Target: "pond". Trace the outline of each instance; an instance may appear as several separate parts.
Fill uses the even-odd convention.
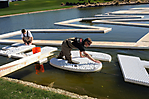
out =
[[[53,67],[48,63],[43,64],[44,72],[37,73],[35,69],[36,64],[33,64],[26,67],[6,76],[8,77],[32,82],[43,85],[48,86],[52,83],[54,88],[58,88],[77,93],[77,94],[86,95],[103,99],[107,98],[112,99],[141,99],[148,99],[149,95],[149,89],[147,86],[143,86],[135,84],[125,82],[123,77],[117,57],[117,54],[121,54],[140,57],[142,61],[143,60],[149,60],[149,50],[140,50],[118,49],[111,49],[89,48],[85,48],[87,50],[106,53],[112,56],[112,62],[103,62],[103,67],[100,72],[90,73],[80,73],[67,71],[59,69]],[[22,28],[31,29],[69,29],[73,27],[56,26],[54,23],[67,20],[79,18],[93,17],[95,15],[100,14],[104,14],[113,11],[121,10],[125,10],[136,7],[149,7],[149,5],[128,5],[126,6],[117,6],[101,7],[95,8],[75,9],[71,9],[55,11],[39,13],[34,14],[30,14],[15,16],[10,17],[0,18],[0,33],[2,34],[14,31],[21,30]],[[70,37],[80,37],[84,38],[89,37],[95,41],[107,41],[130,42],[135,42],[147,33],[148,33],[148,28],[138,27],[125,26],[117,25],[99,24],[95,24],[88,22],[77,22],[74,24],[79,24],[95,26],[107,27],[111,27],[113,31],[103,34],[99,33],[39,33],[33,34],[35,39],[40,40],[38,39],[47,40],[63,40]],[[1,65],[14,60],[5,57],[0,56],[0,63]],[[58,51],[54,52],[54,56],[49,57],[49,61],[53,57],[57,56],[60,50],[60,46]],[[20,36],[9,37],[12,39],[20,39]],[[1,48],[7,45],[0,45],[0,49]],[[145,14],[145,18],[149,18],[149,16]]]

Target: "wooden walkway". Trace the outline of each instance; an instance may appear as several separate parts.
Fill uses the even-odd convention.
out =
[[[120,25],[130,26],[141,27],[149,28],[149,24],[136,23],[124,22],[117,22],[116,19],[113,23],[113,21],[103,20],[94,20],[96,21],[92,21],[92,23],[102,24],[100,23],[105,24],[107,24]]]
[[[89,47],[94,48],[113,48],[128,49],[149,49],[149,46],[146,45],[149,45],[149,43],[146,42],[143,46],[141,43],[143,40],[140,40],[138,45],[137,42],[109,42],[97,41],[93,41],[92,45]],[[33,44],[38,45],[42,45],[42,46],[46,45],[53,46],[61,46],[62,42],[61,40],[35,40],[34,39]],[[4,40],[0,40],[0,43],[3,44],[8,44],[19,43],[23,43],[22,40],[23,39],[16,39],[18,40],[14,39],[2,39]],[[148,35],[147,37],[149,37]]]
[[[112,28],[103,27],[91,26],[85,25],[73,24],[73,22],[77,22],[82,21],[82,18],[76,18],[78,19],[73,19],[65,21],[54,23],[54,25],[64,26],[71,27],[79,28],[88,29],[98,29],[99,31],[103,31],[99,33],[106,33],[112,30]]]
[[[92,45],[89,47],[98,48],[114,48],[129,49],[149,49],[149,33],[146,34],[146,35],[141,38],[141,39],[136,42],[113,42],[97,41],[93,41]],[[33,40],[33,44],[38,45],[42,45],[42,46],[46,45],[53,46],[61,46],[62,42],[62,40]],[[23,43],[22,39],[0,39],[0,44],[8,44],[19,43]],[[5,37],[9,37],[13,35],[10,33],[6,34],[5,35],[4,33]],[[14,35],[19,34],[17,30],[17,33],[13,32]]]
[[[149,11],[145,10],[135,9],[136,10],[131,9],[133,10],[123,10],[111,12],[109,12],[109,14],[116,15],[149,15]]]
[[[106,32],[111,31],[111,29],[99,29],[99,26],[98,28],[92,29],[27,29],[33,33],[108,33]],[[82,26],[82,28],[83,28],[83,27]],[[92,26],[92,28],[93,28],[93,27]]]
[[[102,18],[103,16],[105,17],[101,20],[95,19],[91,22],[93,23],[100,24],[106,24],[121,25],[128,26],[143,27],[148,28],[149,26],[149,24],[137,23],[136,22],[145,21],[149,21],[149,19],[145,18],[142,15],[149,15],[149,11],[148,10],[149,8],[131,8],[133,9],[125,10],[121,10],[107,13],[107,15],[99,15],[95,15],[95,16],[100,18],[100,17]],[[111,18],[110,20],[110,17],[114,17],[113,19]],[[141,15],[142,16],[135,16],[137,15]],[[133,22],[136,21],[134,22],[136,23],[131,23]]]
[[[114,17],[110,16],[112,17],[108,16],[104,16],[106,15],[100,16],[102,15],[98,16],[96,14],[97,17],[83,18],[82,17],[82,21],[86,21],[97,20],[106,20],[119,19],[134,19],[143,18],[145,16],[120,16],[116,15],[118,16],[114,15],[112,16]]]

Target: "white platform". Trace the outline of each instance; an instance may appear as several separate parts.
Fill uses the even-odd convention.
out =
[[[10,47],[6,50],[0,50],[0,55],[7,56],[13,54],[19,53],[31,50],[34,46],[35,48],[35,45],[22,45],[24,46],[14,47]]]
[[[31,51],[27,53],[21,53],[9,54],[9,57],[17,59],[20,58],[22,58],[33,55],[33,52]],[[52,52],[57,50],[57,48],[55,47],[45,47],[47,46],[41,48],[41,54],[47,52],[51,52],[50,55],[54,55],[53,54]],[[42,63],[40,61],[44,61],[42,60],[39,61],[39,63]]]
[[[43,60],[51,55],[51,51],[54,51],[58,49],[55,47],[44,47],[45,49],[41,51],[43,52],[36,53],[32,55],[25,57],[22,58],[18,60],[8,63],[4,65],[0,66],[0,77],[4,76],[17,70],[27,66],[33,63],[37,62],[41,60]]]
[[[80,55],[79,50],[75,50],[77,51],[71,51],[72,61],[78,64],[71,64],[67,62],[69,61],[61,59],[53,58],[50,60],[50,64],[55,67],[66,70],[70,71],[79,72],[96,72],[101,70],[102,68],[102,63],[96,63],[92,61],[86,57],[81,58]],[[85,51],[89,54],[95,59],[104,61],[108,61],[110,62],[112,58],[111,57],[109,54],[107,54],[99,52]]]
[[[106,61],[111,62],[112,58],[109,54],[98,52],[86,51],[87,53],[91,55],[91,57],[97,60],[104,61]],[[71,51],[72,58],[80,57],[80,55],[79,50],[75,50],[77,51]]]
[[[5,50],[0,50],[0,55],[2,55],[2,56],[8,56],[8,57],[13,54],[22,53],[23,52],[31,50],[33,47],[35,47],[35,45],[23,45],[18,47],[8,47],[8,48],[5,48]],[[4,48],[3,48],[4,49]]]
[[[67,62],[69,61],[61,59],[53,58],[50,60],[50,64],[55,67],[66,70],[70,71],[79,72],[96,72],[101,70],[102,68],[102,63],[99,63],[99,64],[92,61],[87,58],[81,58],[75,57],[77,58],[72,58],[72,60],[80,64],[71,64]]]
[[[129,82],[142,85],[149,86],[149,75],[145,68],[149,68],[149,61],[143,61],[139,59],[141,58],[133,56],[122,55],[118,54],[118,58],[120,65],[123,75],[125,81],[128,82]]]

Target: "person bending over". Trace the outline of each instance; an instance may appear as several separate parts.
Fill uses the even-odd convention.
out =
[[[85,47],[89,47],[92,43],[92,40],[90,38],[86,38],[84,41],[82,38],[72,37],[74,38],[70,38],[63,41],[61,47],[61,51],[58,56],[57,58],[59,59],[63,59],[63,56],[65,56],[65,59],[68,60],[68,63],[75,64],[76,64],[76,63],[72,61],[71,52],[72,49],[79,49],[80,53],[80,57],[87,57],[88,58],[93,61],[97,63],[100,63],[100,61],[96,60],[89,55],[85,50]],[[85,56],[82,55],[82,53],[85,55]]]
[[[21,37],[25,45],[31,45],[33,40],[33,37],[30,31],[23,29],[20,31],[22,32]]]

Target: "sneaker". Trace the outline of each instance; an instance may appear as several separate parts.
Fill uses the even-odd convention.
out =
[[[61,57],[57,57],[57,59],[63,59],[63,60],[65,59]]]
[[[79,64],[76,62],[71,62],[73,61],[67,63],[74,64]]]

